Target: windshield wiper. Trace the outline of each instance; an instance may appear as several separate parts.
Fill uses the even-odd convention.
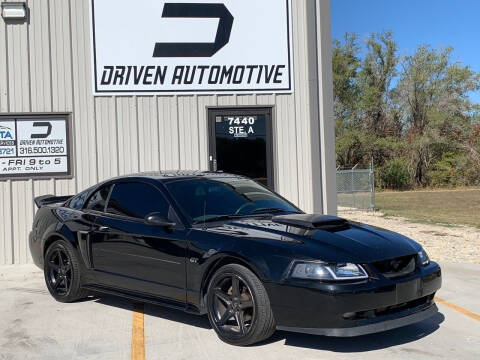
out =
[[[253,214],[272,214],[282,212],[291,212],[291,211],[279,208],[257,208],[250,213]]]
[[[193,224],[198,224],[212,222],[240,218],[244,217],[244,215],[217,215],[219,216],[214,216],[206,219],[198,220],[194,221]]]
[[[233,214],[213,216],[206,219],[197,220],[192,223],[195,224],[199,224],[220,221],[235,219],[246,218],[257,215],[257,216],[266,214],[287,213],[297,213],[299,212],[277,208],[259,208],[254,210],[249,214]]]

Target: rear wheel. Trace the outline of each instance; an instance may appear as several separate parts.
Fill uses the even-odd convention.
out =
[[[51,295],[59,302],[72,302],[84,298],[88,296],[88,292],[80,288],[80,279],[81,273],[78,261],[70,243],[62,240],[57,240],[47,250],[44,260],[44,275],[47,287]]]
[[[275,322],[266,290],[258,277],[245,267],[237,264],[225,265],[217,271],[210,282],[207,294],[208,317],[212,326],[222,340],[232,345],[249,345],[263,340],[271,336],[275,330]]]

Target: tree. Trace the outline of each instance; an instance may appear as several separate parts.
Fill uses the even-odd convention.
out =
[[[427,45],[420,45],[413,54],[401,58],[397,57],[397,46],[390,31],[377,34],[373,34],[367,39],[364,57],[355,34],[346,34],[342,41],[333,41],[333,70],[337,149],[337,164],[342,167],[367,166],[372,158],[380,174],[381,183],[387,187],[424,186],[480,185],[480,105],[470,102],[470,94],[480,89],[480,75],[467,66],[450,61],[454,48],[434,49]]]
[[[366,44],[367,49],[367,53],[362,64],[362,68],[359,74],[359,86],[361,94],[359,104],[362,115],[360,119],[362,127],[378,136],[392,135],[397,132],[398,126],[394,123],[396,118],[390,117],[391,101],[391,83],[396,74],[396,68],[398,61],[397,50],[397,46],[391,31],[384,32],[377,34],[371,34]]]
[[[358,57],[359,47],[357,43],[357,39],[355,34],[346,33],[342,44],[339,40],[334,40],[332,54],[333,75],[334,89],[334,112],[337,126],[337,131],[342,131],[348,124],[351,120],[356,118],[357,105],[359,96],[359,92],[357,84],[357,76],[361,61]]]
[[[479,76],[468,68],[456,63],[452,64],[450,60],[453,49],[450,47],[438,50],[425,46],[419,46],[417,50],[413,55],[405,57],[402,63],[402,70],[398,84],[395,90],[395,100],[399,105],[403,114],[403,121],[406,125],[406,139],[410,147],[409,157],[415,180],[418,185],[428,185],[429,179],[426,175],[430,167],[442,158],[444,153],[455,151],[468,145],[468,140],[465,136],[471,132],[471,118],[474,108],[468,99],[468,93],[479,89]]]

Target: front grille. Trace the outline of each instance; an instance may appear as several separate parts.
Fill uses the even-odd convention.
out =
[[[414,272],[416,268],[416,255],[408,255],[402,257],[381,261],[373,263],[376,269],[383,275],[388,278],[396,278],[406,276]]]
[[[343,318],[347,320],[352,320],[371,319],[380,316],[394,314],[403,311],[416,308],[420,309],[431,305],[434,297],[433,294],[424,297],[407,302],[386,307],[379,308],[363,311],[347,313],[343,314]]]

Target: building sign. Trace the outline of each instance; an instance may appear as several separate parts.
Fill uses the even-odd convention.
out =
[[[66,118],[50,118],[47,117],[39,119],[18,119],[6,120],[0,119],[0,179],[4,178],[19,177],[63,177],[71,174],[69,156],[69,148],[68,126]]]
[[[257,121],[257,116],[224,116],[224,121],[228,124],[228,128],[227,133],[235,138],[246,138],[250,135],[256,135],[255,129],[255,125]],[[216,122],[222,122],[222,117],[219,117],[219,120]]]
[[[290,0],[191,0],[187,1],[151,0],[91,0],[91,12],[94,95],[155,93],[160,94],[191,93],[230,93],[293,92]]]
[[[242,140],[254,140],[258,138],[266,137],[266,124],[264,116],[250,115],[226,115],[222,116],[216,116],[215,121],[216,135],[218,138]]]

